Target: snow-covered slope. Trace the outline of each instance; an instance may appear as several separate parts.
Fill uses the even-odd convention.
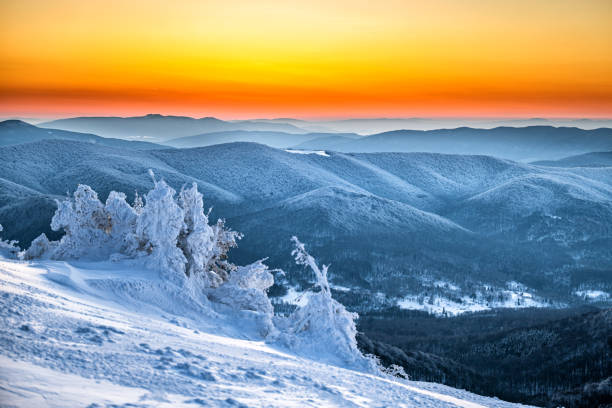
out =
[[[518,406],[436,384],[413,382],[391,377],[378,376],[318,361],[316,356],[298,356],[283,348],[264,343],[248,313],[230,314],[221,309],[208,316],[198,305],[180,301],[152,272],[115,263],[70,263],[55,261],[27,262],[0,260],[0,399],[6,407],[91,407],[114,406],[163,407],[233,406],[316,407],[464,407],[469,408]]]

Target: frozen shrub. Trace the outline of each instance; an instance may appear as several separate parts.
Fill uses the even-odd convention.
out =
[[[24,250],[23,259],[27,260],[46,257],[50,256],[53,252],[58,243],[57,241],[53,242],[49,241],[46,235],[43,233],[33,240],[29,248],[25,252]]]
[[[387,367],[380,365],[379,368],[382,373],[392,377],[397,377],[408,380],[409,378],[408,374],[405,371],[403,367],[395,364],[392,364]]]
[[[224,220],[219,219],[216,224],[212,227],[214,236],[213,238],[214,244],[213,249],[214,253],[209,265],[211,270],[215,272],[224,281],[228,279],[229,274],[233,272],[236,268],[236,266],[228,261],[228,253],[231,248],[237,247],[237,241],[242,238],[242,234],[241,234],[226,227]]]
[[[295,249],[292,253],[297,263],[308,266],[314,274],[317,290],[308,294],[308,302],[288,317],[279,320],[280,333],[273,325],[273,307],[266,292],[274,283],[273,275],[262,260],[246,266],[236,266],[229,262],[227,254],[235,246],[242,235],[225,227],[223,219],[211,226],[196,184],[182,189],[179,195],[163,180],[156,180],[152,173],[154,186],[145,196],[144,204],[138,195],[133,206],[128,203],[124,193],[111,192],[103,205],[94,190],[84,185],[79,185],[72,197],[60,202],[52,221],[52,229],[66,231],[60,241],[50,242],[44,234],[35,239],[24,255],[25,259],[46,258],[58,259],[77,258],[95,258],[117,261],[140,258],[151,268],[159,270],[166,279],[165,285],[183,294],[191,302],[203,305],[211,300],[227,306],[243,315],[252,316],[262,335],[280,339],[291,346],[338,359],[351,365],[365,367],[369,361],[357,350],[355,320],[357,315],[349,312],[339,303],[332,298],[327,275],[328,267],[324,265],[320,268],[301,242],[294,236]],[[0,248],[12,248],[13,243],[1,241]]]
[[[249,265],[237,267],[230,275],[228,281],[218,288],[210,292],[210,297],[217,302],[227,304],[238,310],[250,310],[271,315],[273,314],[273,307],[265,291],[274,284],[274,278],[266,265],[261,260]]]
[[[56,201],[58,207],[51,221],[51,228],[55,231],[64,230],[65,234],[59,242],[51,257],[55,259],[78,258],[99,258],[103,257],[108,245],[108,235],[111,230],[111,220],[103,205],[99,200],[96,192],[86,185],[79,185],[73,196],[73,200],[68,198],[62,202]]]
[[[229,279],[222,285],[215,289],[209,290],[209,295],[210,299],[216,302],[230,306],[234,310],[255,312],[251,315],[261,335],[265,337],[274,332],[274,325],[272,321],[274,310],[266,292],[268,288],[274,284],[274,278],[266,265],[261,260],[246,266],[239,266],[229,275]]]

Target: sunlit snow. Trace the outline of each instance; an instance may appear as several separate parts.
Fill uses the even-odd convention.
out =
[[[324,150],[305,150],[289,149],[285,149],[286,152],[296,154],[314,154],[326,157],[329,157],[329,153],[328,155]]]

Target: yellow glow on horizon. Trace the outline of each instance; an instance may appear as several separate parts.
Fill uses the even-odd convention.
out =
[[[439,1],[261,1],[150,1],[0,0],[0,114],[54,115],[61,114],[126,114],[156,112],[228,117],[247,116],[443,116],[478,115],[612,116],[612,3],[608,0],[564,1],[489,0]]]

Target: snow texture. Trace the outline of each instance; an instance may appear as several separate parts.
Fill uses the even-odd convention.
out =
[[[519,406],[436,384],[409,381],[399,378],[373,374],[319,361],[318,355],[300,356],[281,346],[263,342],[253,315],[220,305],[215,305],[215,316],[205,315],[197,304],[184,301],[177,288],[146,269],[140,269],[126,261],[116,262],[39,261],[35,263],[20,261],[0,260],[0,401],[6,407],[95,407],[126,406],[149,407],[247,407],[461,407],[470,408]]]

